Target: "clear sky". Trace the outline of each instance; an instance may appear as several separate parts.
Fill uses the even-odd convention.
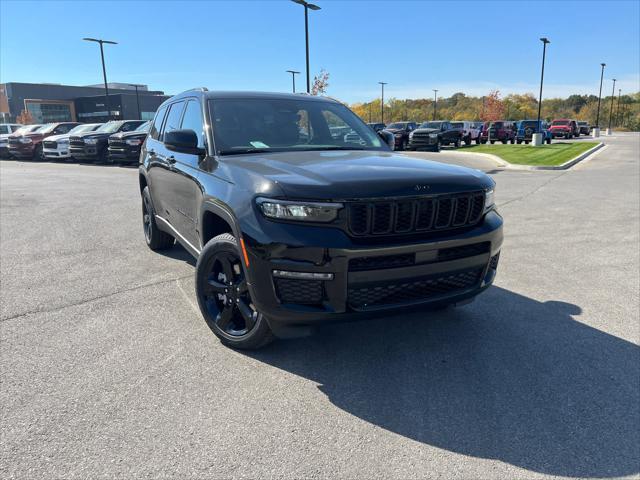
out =
[[[604,92],[611,91],[611,78],[616,77],[623,92],[640,91],[640,1],[527,2],[514,0],[454,2],[442,1],[363,1],[316,0],[323,10],[310,12],[311,74],[324,67],[330,74],[329,94],[347,102],[366,101],[379,95],[378,81],[387,81],[386,96],[402,98],[432,97],[434,87],[445,97],[458,91],[480,96],[497,87],[504,93],[538,92],[542,47],[539,36],[550,37],[545,74],[545,96],[565,96],[572,93],[597,94],[601,62],[607,63]],[[120,45],[106,47],[108,81],[143,83],[171,94],[197,86],[223,90],[291,91],[289,69],[300,70],[296,86],[303,88],[305,62],[303,8],[287,0],[278,1],[94,2],[20,1],[0,0],[0,81],[45,82],[84,85],[102,82],[98,45],[81,41],[86,36],[116,40]]]

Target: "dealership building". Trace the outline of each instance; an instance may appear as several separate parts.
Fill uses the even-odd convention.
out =
[[[133,85],[117,83],[108,83],[109,91],[108,104],[103,85],[75,86],[68,85],[9,82],[0,85],[0,123],[15,122],[17,117],[25,110],[31,113],[34,123],[44,123],[68,121],[75,121],[85,123],[93,123],[104,122],[110,119],[151,119],[160,104],[170,97],[159,91],[150,91],[146,85],[138,85],[137,92]]]

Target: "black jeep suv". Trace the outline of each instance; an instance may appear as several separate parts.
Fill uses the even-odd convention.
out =
[[[140,154],[141,146],[146,138],[150,127],[150,122],[145,122],[134,130],[111,135],[108,139],[108,159],[110,163],[121,163],[138,162]]]
[[[493,206],[494,180],[481,172],[393,153],[387,145],[395,140],[389,132],[376,133],[341,103],[325,98],[296,94],[213,92],[198,88],[172,97],[159,108],[141,152],[139,174],[144,233],[147,244],[153,251],[171,247],[176,240],[197,259],[195,285],[198,305],[209,327],[225,344],[237,348],[258,348],[277,336],[294,336],[320,322],[347,319],[367,319],[373,316],[466,303],[488,287],[494,281],[502,240],[502,219]],[[336,127],[355,132],[355,136],[332,135]]]
[[[426,149],[436,151],[440,151],[441,146],[453,144],[456,148],[460,148],[464,135],[463,128],[459,127],[454,127],[449,121],[432,121],[423,123],[409,135],[409,143],[408,150]]]
[[[127,132],[135,130],[145,122],[142,120],[120,120],[116,121],[110,121],[104,124],[95,130],[76,135],[70,136],[69,141],[71,155],[75,160],[90,161],[106,161],[109,159],[108,154],[108,140],[111,135],[122,132]]]

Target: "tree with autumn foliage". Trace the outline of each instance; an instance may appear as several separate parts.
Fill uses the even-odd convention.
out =
[[[34,119],[30,111],[26,109],[23,109],[21,113],[16,117],[16,122],[23,125],[30,125],[34,123]]]
[[[313,83],[311,89],[311,94],[316,96],[325,94],[327,89],[329,85],[329,73],[322,69],[321,69],[318,75],[314,75]]]
[[[504,118],[506,109],[505,103],[500,98],[500,94],[499,90],[493,90],[485,97],[482,112],[480,118],[484,121],[496,121]]]

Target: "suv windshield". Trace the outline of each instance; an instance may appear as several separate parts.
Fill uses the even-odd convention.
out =
[[[135,131],[140,132],[148,132],[150,128],[151,122],[149,121],[147,121],[135,129]]]
[[[213,126],[214,139],[217,152],[222,155],[279,151],[347,150],[380,150],[386,148],[375,132],[346,107],[338,103],[313,99],[245,98],[221,98],[209,102]]]
[[[553,120],[552,125],[568,125],[569,123],[569,121],[554,121]]]
[[[94,131],[97,133],[114,133],[122,126],[124,122],[122,121],[111,121],[104,124],[96,130]]]
[[[395,122],[397,123],[393,123],[387,126],[388,129],[404,129],[406,128],[408,124],[406,123],[401,123]]]
[[[464,128],[464,123],[462,122],[452,122],[451,125],[454,128]]]
[[[536,128],[537,121],[522,121],[520,125],[521,128]]]
[[[96,128],[96,124],[85,124],[83,125],[79,125],[70,130],[67,134],[72,135],[90,131],[92,131]]]
[[[440,129],[442,125],[442,122],[425,122],[421,124],[419,128],[428,129]]]
[[[15,135],[19,135],[35,131],[42,127],[41,125],[27,125],[29,126],[24,126],[20,128],[14,132]]]

